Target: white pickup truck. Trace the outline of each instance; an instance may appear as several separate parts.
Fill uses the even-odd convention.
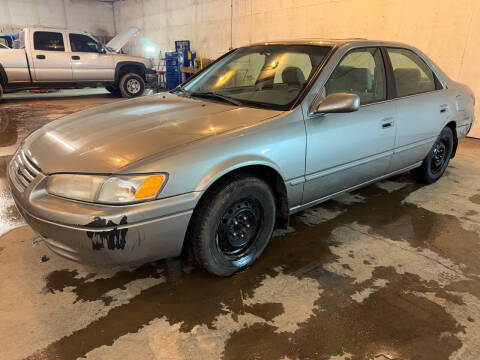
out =
[[[119,53],[121,49],[140,29],[132,27],[116,36],[104,46],[92,36],[84,32],[61,29],[41,28],[26,28],[21,32],[15,49],[0,49],[0,98],[4,89],[61,88],[74,88],[103,86],[115,96],[130,97],[140,96],[144,91],[146,83],[154,82],[156,77],[150,60],[145,58],[129,56]]]

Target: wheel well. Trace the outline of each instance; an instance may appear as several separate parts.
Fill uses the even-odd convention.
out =
[[[288,223],[289,213],[288,201],[286,189],[283,179],[279,173],[271,167],[263,165],[251,165],[242,167],[229,172],[218,179],[207,188],[194,209],[198,209],[201,203],[209,193],[213,192],[222,187],[233,177],[240,175],[248,175],[260,178],[267,183],[272,190],[275,198],[277,211],[277,224],[280,226],[284,226]],[[191,224],[195,214],[195,210],[190,221],[182,250],[182,257],[187,256],[188,254]]]
[[[454,142],[452,154],[451,158],[454,158],[456,154],[458,143],[458,139],[456,129],[456,123],[455,121],[451,121],[445,126],[448,127],[452,130],[452,131],[454,138]]]
[[[118,70],[116,79],[117,84],[120,80],[125,74],[132,73],[138,74],[140,76],[145,80],[145,68],[140,65],[132,64],[127,64],[129,65],[124,65]]]
[[[7,84],[8,79],[4,69],[2,65],[0,63],[0,86],[1,84],[4,88]]]

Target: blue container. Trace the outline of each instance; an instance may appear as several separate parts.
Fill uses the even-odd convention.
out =
[[[181,64],[179,60],[179,52],[165,52],[166,75],[165,73],[166,79],[166,85],[168,89],[172,89],[176,87],[182,83],[182,74],[180,68]]]

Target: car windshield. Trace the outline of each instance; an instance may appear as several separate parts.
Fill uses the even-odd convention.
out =
[[[295,102],[330,50],[331,47],[310,45],[262,45],[241,48],[234,51],[212,65],[186,84],[182,89],[187,95],[209,97],[229,102],[261,107],[288,109]]]

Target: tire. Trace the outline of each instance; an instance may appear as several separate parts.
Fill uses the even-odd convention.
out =
[[[140,96],[144,93],[145,89],[145,82],[141,76],[135,73],[129,73],[122,76],[120,80],[119,85],[120,92],[122,97],[127,98],[131,98]]]
[[[412,173],[418,181],[427,184],[431,184],[436,182],[444,173],[449,163],[453,151],[454,143],[454,138],[452,130],[448,127],[445,127],[436,140],[432,148],[425,159],[423,161],[422,165],[418,168],[413,170]]]
[[[119,88],[115,86],[111,85],[109,85],[105,87],[107,91],[109,91],[113,96],[118,97],[122,97],[122,95]]]
[[[3,87],[1,83],[0,84],[0,100],[3,96]]]
[[[217,276],[228,277],[243,269],[252,265],[263,252],[269,242],[273,232],[276,218],[276,210],[275,199],[271,189],[266,183],[258,178],[244,175],[233,177],[227,182],[206,194],[206,198],[202,200],[192,219],[192,225],[189,230],[191,249],[196,260],[205,270]]]

